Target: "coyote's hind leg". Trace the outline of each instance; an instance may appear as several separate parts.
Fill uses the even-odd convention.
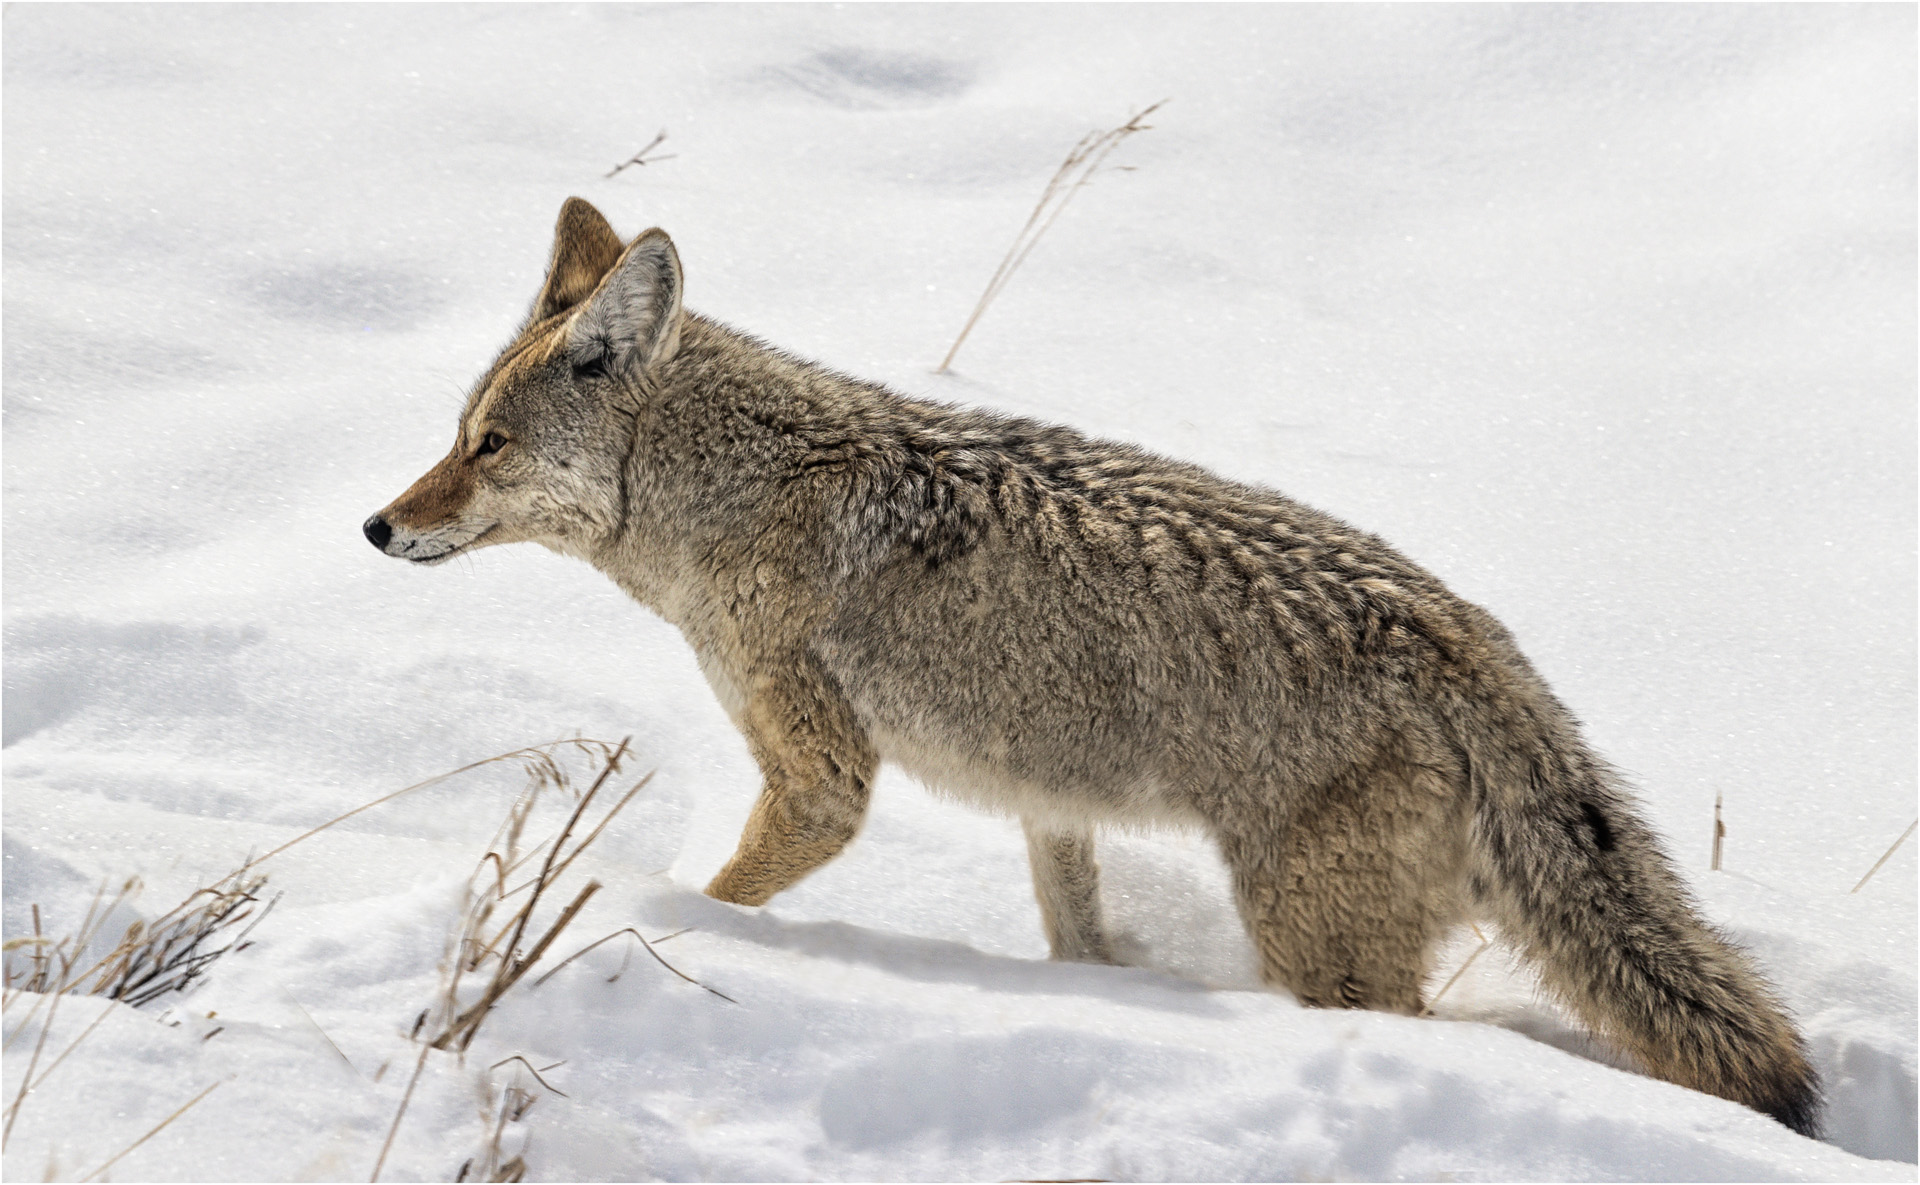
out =
[[[1113,962],[1104,929],[1098,890],[1098,871],[1091,828],[1063,831],[1023,818],[1034,888],[1054,960],[1107,963]]]
[[[1434,945],[1462,915],[1461,886],[1464,864],[1464,819],[1460,799],[1439,771],[1383,761],[1368,769],[1351,771],[1297,803],[1284,820],[1220,831],[1221,848],[1232,873],[1237,902],[1259,955],[1264,980],[1290,991],[1307,1006],[1362,1008],[1413,1014],[1422,1008],[1421,990]]]

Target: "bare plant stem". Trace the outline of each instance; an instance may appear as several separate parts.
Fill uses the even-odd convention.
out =
[[[173,1122],[212,1092],[220,1083],[216,1081],[145,1134],[80,1180],[87,1181],[99,1176],[119,1160],[127,1155],[160,1131]]]
[[[1903,843],[1914,834],[1916,827],[1920,827],[1920,819],[1911,824],[1854,887],[1849,894],[1857,893],[1880,868],[1885,865]]]
[[[527,951],[522,950],[536,906],[555,881],[651,779],[651,773],[634,785],[569,852],[567,845],[573,833],[627,753],[631,737],[614,746],[601,742],[570,742],[597,748],[605,764],[557,834],[526,852],[520,841],[543,787],[568,788],[567,774],[543,747],[501,756],[522,758],[528,768],[530,784],[513,805],[473,872],[485,887],[476,895],[469,881],[469,904],[449,954],[448,970],[439,995],[438,1016],[448,1018],[438,1035],[426,1040],[420,1033],[434,1009],[422,1011],[409,1038],[420,1041],[420,1054],[369,1180],[378,1180],[430,1054],[437,1049],[465,1052],[497,1001],[531,969],[603,885],[590,879]],[[459,1007],[459,989],[464,973],[477,969],[490,956],[498,961],[479,998],[464,1010]],[[533,892],[490,940],[483,944],[494,906],[529,887]],[[544,849],[545,855],[539,874],[524,885],[509,890],[506,878]],[[526,1167],[519,1157],[502,1166],[482,1169],[493,1179],[521,1179]],[[540,1076],[541,1071],[526,1063],[542,1086],[562,1095]],[[471,1160],[461,1168],[461,1180],[473,1166]],[[497,1155],[489,1154],[488,1166],[497,1161]]]
[[[413,1092],[422,1074],[427,1058],[433,1047],[423,1044],[413,1072],[411,1076],[369,1179],[370,1182],[377,1182],[410,1101]]]
[[[1481,943],[1468,957],[1427,1004],[1422,1007],[1420,1015],[1424,1016],[1431,1015],[1432,1010],[1445,995],[1483,953],[1492,945],[1490,940],[1475,927],[1474,931]]]
[[[20,1085],[17,1095],[8,1111],[4,1129],[0,1134],[0,1150],[4,1150],[6,1142],[10,1139],[11,1131],[34,1080],[34,1072],[55,1019],[60,1001],[65,993],[55,993]]]
[[[524,959],[513,959],[511,949],[503,959],[501,968],[478,1001],[455,1019],[444,1033],[432,1043],[432,1048],[449,1049],[457,1039],[461,1052],[470,1045],[480,1023],[503,994],[519,981],[529,967],[537,962],[554,939],[568,925],[590,897],[603,886],[595,879],[586,885]]]
[[[612,747],[609,742],[576,737],[530,746],[482,759],[402,788],[346,812],[249,861],[238,870],[243,872],[311,837],[365,811],[401,796],[445,781],[483,766],[517,759],[534,762],[543,762],[552,767],[551,749],[567,746],[599,751],[603,754]]]
[[[1717,791],[1714,812],[1714,823],[1710,867],[1711,872],[1721,870],[1723,846],[1723,841],[1727,833],[1722,817],[1723,794]]]
[[[664,160],[674,158],[678,154],[667,154],[649,158],[646,154],[662,143],[667,137],[667,133],[663,128],[648,144],[626,161],[617,165],[605,177],[611,178],[624,169],[636,165],[642,166]]]
[[[114,1009],[116,1001],[109,1001],[101,1012],[75,1040],[52,1061],[33,1083],[34,1090],[39,1088],[68,1055],[76,1048],[97,1028]]]
[[[606,942],[626,934],[631,934],[661,966],[683,980],[731,1003],[739,1003],[731,997],[685,974],[659,955],[654,945],[632,927],[626,927],[593,942],[563,960],[534,983],[537,988],[565,966]],[[684,929],[665,937],[672,938],[688,932]]]
[[[946,373],[963,342],[988,307],[1080,188],[1085,187],[1106,159],[1127,137],[1152,127],[1139,122],[1168,101],[1163,99],[1132,116],[1127,123],[1107,131],[1087,133],[1073,148],[1047,184],[1040,199],[994,273],[969,318],[935,373]]]
[[[540,1085],[549,1091],[563,1098],[571,1097],[554,1087],[543,1078],[540,1072],[522,1055],[513,1055],[489,1066],[489,1071],[514,1061],[520,1061]],[[549,1070],[555,1067],[549,1066]]]
[[[492,865],[492,894],[470,906],[459,942],[459,954],[446,985],[442,1015],[450,1018],[429,1044],[434,1048],[464,1051],[472,1044],[480,1025],[500,998],[525,976],[584,907],[590,897],[602,887],[598,880],[590,880],[528,949],[533,916],[546,893],[653,777],[651,773],[632,786],[583,837],[573,835],[626,755],[631,738],[626,739],[607,756],[605,765],[554,837],[535,847],[546,851],[538,873],[523,885],[507,890],[502,870],[512,871],[535,853],[520,855],[519,842],[540,786],[565,782],[559,771],[537,771],[532,786],[514,807],[475,874],[484,876]],[[465,970],[478,970],[488,957],[498,960],[478,999],[462,1010],[457,1002],[460,979]],[[495,905],[525,889],[532,891],[490,941],[485,941],[485,925]]]

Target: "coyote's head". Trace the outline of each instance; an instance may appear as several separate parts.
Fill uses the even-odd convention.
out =
[[[535,541],[572,554],[584,554],[616,527],[623,510],[626,460],[632,441],[636,403],[650,387],[652,372],[673,357],[679,345],[682,283],[677,253],[665,232],[653,228],[625,246],[598,210],[579,198],[569,198],[561,210],[546,279],[522,330],[472,388],[450,453],[363,527],[369,541],[387,555],[425,564],[498,542]]]

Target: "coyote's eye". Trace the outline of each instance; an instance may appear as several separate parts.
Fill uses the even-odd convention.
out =
[[[576,378],[603,379],[608,376],[607,363],[605,354],[600,354],[587,359],[575,362],[573,369]]]
[[[507,442],[507,438],[498,432],[488,432],[484,438],[475,456],[497,453]]]

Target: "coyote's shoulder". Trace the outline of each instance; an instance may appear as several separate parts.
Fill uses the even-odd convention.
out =
[[[1044,423],[913,399],[790,356],[684,309],[679,256],[658,229],[625,244],[590,205],[573,199],[563,208],[546,280],[521,333],[473,388],[450,454],[365,527],[386,553],[426,564],[495,542],[534,541],[587,560],[682,630],[766,779],[736,853],[707,890],[725,900],[758,905],[829,860],[858,832],[878,763],[893,760],[932,785],[1022,818],[1043,919],[1055,957],[1106,961],[1093,836],[1099,824],[1173,822],[1203,829],[1217,841],[1266,979],[1309,1004],[1419,1012],[1431,951],[1453,926],[1475,915],[1497,922],[1562,1000],[1660,1076],[1745,1103],[1811,1133],[1820,1091],[1794,1028],[1745,957],[1709,930],[1630,797],[1499,623],[1379,539],[1277,493],[1143,450]]]

